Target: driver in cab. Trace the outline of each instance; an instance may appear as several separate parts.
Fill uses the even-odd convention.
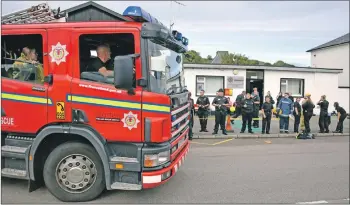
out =
[[[97,48],[96,53],[97,51],[97,58],[96,58],[89,64],[88,69],[89,70],[94,72],[98,72],[105,77],[112,77],[114,74],[113,69],[113,63],[111,60],[111,54],[110,47],[107,45],[99,45]]]

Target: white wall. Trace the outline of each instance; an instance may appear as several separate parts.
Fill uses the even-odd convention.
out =
[[[197,69],[185,68],[185,83],[187,87],[188,90],[192,93],[192,97],[196,103],[197,98],[196,93],[196,75],[209,76],[225,76],[224,82],[225,86],[224,89],[227,85],[226,84],[226,77],[229,76],[234,76],[233,71],[234,70],[230,70],[210,69]],[[244,81],[243,88],[239,89],[233,89],[233,96],[228,96],[234,101],[236,97],[236,96],[240,94],[242,91],[246,89],[246,70],[238,70],[238,72],[237,76],[242,76],[244,77]],[[209,97],[210,102],[211,104],[214,98],[215,97]],[[211,109],[213,110],[214,109],[211,105]]]
[[[295,78],[304,79],[304,93],[310,93],[315,104],[319,101],[321,95],[326,95],[328,100],[330,104],[329,108],[329,112],[334,111],[333,104],[337,100],[349,113],[349,103],[348,99],[349,93],[346,93],[343,88],[342,93],[339,92],[338,83],[338,73],[323,73],[303,72],[281,71],[265,71],[264,78],[264,97],[269,90],[275,100],[280,90],[280,78]],[[193,98],[196,102],[197,98],[195,94],[196,88],[196,75],[223,76],[233,76],[233,70],[203,69],[193,69],[185,68],[185,78],[187,87],[192,93]],[[231,99],[235,99],[237,95],[241,93],[245,88],[246,81],[245,79],[243,89],[234,89]],[[246,77],[246,70],[237,70],[239,71],[238,75]],[[215,97],[209,97],[211,103],[213,99]],[[315,114],[318,114],[319,110],[315,109]],[[226,77],[225,79],[225,88],[226,86]]]
[[[348,88],[338,88],[338,93],[337,91],[338,97],[338,101],[341,107],[343,107],[347,113],[350,113],[350,108],[349,101],[350,91],[349,93],[350,89]]]
[[[340,45],[313,51],[311,53],[311,65],[312,67],[323,68],[336,68],[343,69],[343,73],[339,74],[339,86],[349,87],[349,43],[341,45]]]
[[[309,93],[311,94],[311,98],[315,104],[320,100],[321,95],[326,95],[328,100],[330,104],[329,108],[329,112],[334,111],[333,103],[336,101],[340,102],[341,98],[339,97],[338,92],[338,74],[334,73],[322,73],[302,72],[280,71],[265,71],[264,86],[265,95],[269,90],[275,99],[280,89],[280,78],[293,78],[304,79],[304,94]],[[319,113],[319,109],[315,109],[315,114]]]

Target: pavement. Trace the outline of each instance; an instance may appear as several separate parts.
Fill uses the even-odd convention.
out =
[[[215,123],[215,116],[209,116],[207,125],[208,133],[203,132],[199,132],[200,128],[200,125],[198,116],[195,116],[194,122],[193,133],[194,138],[223,138],[238,137],[242,136],[244,138],[250,136],[255,138],[260,137],[280,137],[275,135],[279,135],[279,118],[272,118],[271,122],[270,131],[270,135],[261,135],[262,129],[262,120],[259,121],[259,128],[251,128],[254,133],[253,137],[249,132],[248,134],[248,127],[243,135],[240,133],[242,125],[241,119],[235,120],[233,125],[232,123],[231,125],[233,132],[228,132],[228,136],[223,136],[220,129],[217,136],[212,135]],[[312,133],[318,133],[319,129],[318,121],[320,116],[313,116],[310,121],[310,127]],[[280,136],[282,137],[295,137],[294,130],[294,122],[291,118],[289,121],[289,136],[284,134]],[[349,119],[346,119],[343,124],[344,129],[343,130],[344,135],[349,136],[350,128],[350,123]],[[335,131],[337,125],[337,121],[336,117],[331,117],[331,123],[329,127],[330,132]],[[324,136],[333,135],[333,133],[329,134],[319,135]]]
[[[156,203],[270,203],[306,204],[338,203],[349,204],[349,137],[339,136],[334,136],[305,140],[299,140],[291,138],[261,139],[227,139],[223,140],[215,139],[196,139],[191,142],[191,148],[187,158],[175,176],[167,183],[154,189],[139,191],[107,191],[96,200],[89,202],[94,204],[111,203],[115,204]],[[29,194],[27,190],[27,181],[2,178],[2,204],[13,203],[60,203],[43,187]]]

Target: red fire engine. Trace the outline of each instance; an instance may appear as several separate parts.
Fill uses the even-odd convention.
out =
[[[29,191],[33,191],[44,184],[56,198],[62,201],[85,201],[92,200],[99,196],[103,190],[138,190],[156,187],[168,181],[177,172],[189,150],[188,132],[189,128],[189,113],[188,92],[184,85],[182,55],[187,50],[188,40],[179,32],[169,30],[148,13],[138,7],[128,7],[123,14],[131,21],[123,22],[54,22],[22,24],[6,23],[2,27],[1,104],[2,176],[29,180]],[[94,70],[96,62],[102,63],[112,76],[102,75],[98,70]],[[107,49],[98,51],[99,45],[108,45]],[[103,62],[101,58],[110,57],[111,61]]]

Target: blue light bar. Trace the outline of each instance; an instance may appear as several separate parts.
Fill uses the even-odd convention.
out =
[[[175,30],[173,30],[172,33],[175,39],[179,41],[183,40],[182,39],[182,34],[179,32]]]
[[[182,37],[182,41],[183,45],[187,46],[188,44],[188,39],[184,37]]]
[[[124,12],[123,11],[123,16],[125,16],[129,17],[138,22],[148,22],[152,23],[161,24],[157,19],[152,16],[147,12],[140,7],[138,6],[128,6]]]

